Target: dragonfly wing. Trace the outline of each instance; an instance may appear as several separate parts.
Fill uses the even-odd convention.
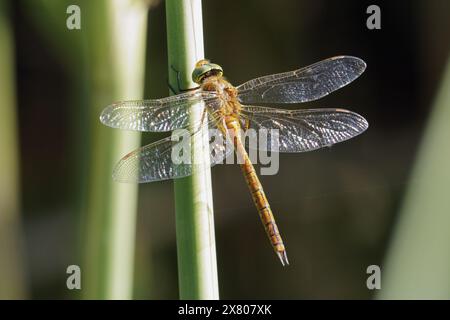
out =
[[[347,140],[360,134],[368,128],[368,122],[359,114],[343,109],[318,109],[296,110],[286,110],[262,107],[245,106],[242,111],[243,117],[249,120],[249,127],[256,130],[263,129],[268,130],[266,143],[260,143],[259,149],[290,153],[311,151],[340,142]],[[278,135],[278,150],[275,150],[270,129],[277,129]],[[258,138],[261,139],[261,133]]]
[[[174,142],[169,137],[146,146],[142,147],[131,152],[125,156],[118,162],[113,171],[113,179],[119,182],[133,182],[142,183],[184,177],[191,174],[191,165],[176,165],[172,163],[171,152]]]
[[[100,121],[106,125],[115,128],[138,131],[165,132],[180,128],[187,128],[189,125],[189,117],[192,111],[193,106],[200,102],[204,102],[206,107],[212,107],[213,109],[221,103],[214,92],[196,91],[179,94],[161,99],[149,100],[123,101],[112,104],[105,108],[100,116]]]
[[[294,71],[260,77],[249,81],[237,87],[239,101],[244,104],[271,103],[300,103],[319,99],[340,88],[348,84],[357,78],[364,72],[366,65],[364,61],[356,57],[348,56],[339,56],[324,60],[309,66]]]
[[[188,176],[192,174],[193,166],[192,161],[181,162],[177,157],[180,153],[182,140],[174,142],[171,136],[135,150],[123,157],[114,168],[113,175],[114,180],[121,182],[141,183],[180,178]],[[210,162],[211,167],[221,162],[227,157],[230,152],[221,141],[214,141],[209,144],[211,153]],[[189,136],[191,139],[200,134],[201,130]],[[191,159],[191,155],[188,155],[188,159]]]

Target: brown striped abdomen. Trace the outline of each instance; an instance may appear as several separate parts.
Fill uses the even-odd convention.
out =
[[[239,123],[234,118],[230,117],[226,122],[227,128],[231,131],[230,134],[232,135],[236,153],[241,157],[243,163],[240,165],[255,204],[267,235],[276,253],[280,259],[282,264],[285,265],[289,264],[287,257],[285,248],[268,201],[258,177],[246,151],[239,134],[240,128]]]

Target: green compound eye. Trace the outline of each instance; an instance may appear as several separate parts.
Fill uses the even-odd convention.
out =
[[[197,62],[196,67],[193,72],[192,75],[192,79],[195,83],[200,84],[205,77],[211,75],[222,75],[223,71],[222,67],[216,64],[211,63],[207,60],[199,60],[201,61]]]

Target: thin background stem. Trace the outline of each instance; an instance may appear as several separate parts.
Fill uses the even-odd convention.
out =
[[[416,33],[421,59],[409,68],[420,70],[420,87],[437,88],[430,107],[421,102],[416,105],[429,113],[407,186],[395,228],[392,233],[390,242],[382,269],[381,290],[377,290],[377,299],[450,299],[450,235],[449,231],[450,221],[450,201],[449,192],[450,172],[449,168],[450,158],[450,128],[449,124],[450,114],[450,60],[447,42],[441,40],[450,37],[450,26],[447,18],[450,4],[437,1],[419,2],[415,7],[418,14],[416,18],[421,24],[420,32]],[[410,133],[416,131],[416,127],[412,125]],[[440,72],[440,79],[436,77]],[[419,117],[423,117],[423,112]]]
[[[0,6],[0,154],[0,270],[0,299],[20,299],[25,298],[25,287],[23,269],[23,258],[21,254],[23,250],[21,235],[22,235],[19,202],[19,165],[18,136],[15,91],[14,58],[14,51],[13,36],[9,18],[8,1],[1,1]]]
[[[450,234],[448,230],[450,225],[450,199],[448,190],[450,178],[450,170],[447,169],[450,162],[450,128],[448,123],[450,118],[450,60],[448,60],[446,69],[421,146],[413,171],[411,179],[402,207],[399,221],[390,246],[382,276],[382,289],[378,297],[382,299],[448,299],[450,295],[450,252],[446,244],[450,243]]]
[[[112,180],[112,170],[116,162],[124,155],[140,145],[140,134],[111,129],[101,125],[98,119],[101,110],[107,105],[118,100],[138,99],[142,97],[144,85],[145,45],[147,21],[147,5],[145,1],[125,0],[102,1],[96,0],[85,4],[95,15],[85,10],[89,49],[88,60],[91,64],[90,72],[93,91],[91,97],[91,125],[93,129],[93,142],[89,180],[89,191],[87,207],[86,234],[86,252],[85,261],[87,286],[84,297],[106,299],[127,299],[132,298],[135,232],[136,224],[138,184],[120,184]]]

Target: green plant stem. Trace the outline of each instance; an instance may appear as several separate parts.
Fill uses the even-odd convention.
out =
[[[448,186],[450,179],[450,172],[448,168],[450,161],[450,128],[448,122],[450,118],[450,61],[449,59],[444,76],[425,133],[413,171],[410,183],[402,206],[400,218],[391,244],[388,253],[382,276],[382,289],[378,297],[382,299],[450,299],[450,253],[449,249],[450,235],[448,228],[450,224],[450,198],[448,192]]]
[[[193,165],[192,176],[174,181],[175,196],[177,248],[178,259],[179,290],[181,299],[219,299],[218,286],[214,226],[211,179],[209,160],[209,150],[207,142],[207,129],[202,136],[192,142],[193,162],[202,158],[201,164]],[[191,74],[196,62],[204,57],[201,0],[166,0],[167,33],[169,69],[169,81],[172,87],[186,89],[197,86],[191,81]],[[199,109],[191,114],[191,122],[201,119],[202,113],[201,108],[195,108]],[[178,83],[177,72],[179,76],[180,83]]]
[[[85,27],[88,33],[88,44],[89,48],[87,58],[90,63],[90,77],[92,92],[90,100],[91,112],[90,118],[93,138],[90,167],[88,200],[86,214],[85,229],[85,262],[84,266],[85,282],[84,294],[86,298],[109,299],[128,299],[132,297],[135,232],[138,186],[134,184],[122,184],[112,181],[112,170],[115,164],[121,157],[139,146],[140,142],[140,134],[111,129],[101,125],[98,119],[101,110],[107,105],[118,100],[138,99],[142,97],[144,80],[145,46],[147,19],[147,7],[145,1],[127,0],[97,0],[85,3],[84,9]]]
[[[19,203],[19,162],[17,128],[16,103],[15,99],[14,52],[12,34],[8,13],[8,2],[1,2],[0,7],[0,105],[0,220],[0,299],[25,299],[25,288],[23,271],[22,267],[23,263],[21,254],[23,250]]]

